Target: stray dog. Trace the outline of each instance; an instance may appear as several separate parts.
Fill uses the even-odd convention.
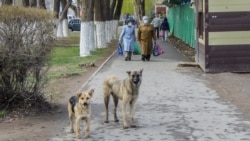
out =
[[[110,95],[112,95],[114,103],[114,121],[117,122],[119,121],[117,117],[117,108],[119,98],[122,102],[122,106],[121,104],[122,109],[123,125],[124,129],[128,128],[127,120],[126,115],[126,109],[128,102],[130,106],[130,126],[133,128],[137,126],[134,123],[134,116],[135,104],[139,94],[139,90],[141,83],[142,79],[142,75],[143,69],[142,69],[138,71],[127,71],[128,77],[127,79],[121,80],[116,76],[112,75],[107,77],[104,81],[103,83],[104,99],[106,114],[105,119],[105,123],[109,122],[108,114],[109,110],[108,111],[109,99]]]
[[[80,133],[80,120],[85,120],[86,125],[85,126],[85,138],[87,138],[89,137],[90,119],[91,113],[91,109],[90,102],[89,102],[93,95],[94,91],[94,89],[92,89],[87,92],[79,92],[75,95],[77,96],[73,96],[69,99],[68,106],[68,110],[70,125],[70,132],[72,133],[74,132],[73,127],[73,117],[75,117],[76,135],[77,138],[81,138]]]

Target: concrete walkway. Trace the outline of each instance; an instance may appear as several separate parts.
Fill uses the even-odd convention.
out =
[[[193,72],[187,68],[178,68],[177,65],[179,61],[188,61],[184,56],[180,55],[172,45],[166,42],[158,41],[165,51],[164,55],[152,58],[150,62],[142,62],[139,55],[132,56],[132,61],[124,61],[124,57],[118,57],[116,53],[91,79],[88,83],[80,89],[85,90],[93,87],[95,91],[92,101],[91,137],[86,140],[93,141],[250,141],[250,120],[244,118],[237,108],[228,102],[221,99],[215,91],[207,87],[204,81],[198,77],[201,75]],[[104,123],[104,107],[102,89],[102,82],[107,75],[114,74],[120,76],[122,79],[127,77],[126,70],[138,70],[143,68],[143,78],[138,101],[136,104],[135,116],[136,124],[140,127],[136,128],[123,129],[121,119],[121,111],[119,107],[118,112],[119,123],[113,122],[112,107],[112,98],[110,104],[110,123]],[[77,140],[74,134],[69,133],[69,128],[67,124],[63,134],[49,140],[54,141],[68,141]]]

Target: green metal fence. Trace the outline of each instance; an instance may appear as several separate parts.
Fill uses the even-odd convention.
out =
[[[187,5],[185,6],[181,6],[170,8],[169,7],[168,14],[168,19],[170,27],[170,32],[173,33],[174,36],[180,39],[189,45],[190,47],[195,48],[195,31],[194,33],[195,25],[195,17],[194,10]]]

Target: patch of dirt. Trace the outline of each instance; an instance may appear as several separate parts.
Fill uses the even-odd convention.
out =
[[[80,67],[84,67],[88,70],[82,74],[72,75],[68,74],[67,77],[62,77],[50,82],[47,92],[48,98],[52,106],[50,111],[46,112],[42,112],[34,114],[25,115],[25,114],[21,115],[17,112],[13,112],[9,114],[5,119],[0,119],[0,134],[1,132],[0,139],[2,141],[44,141],[48,139],[51,134],[56,135],[64,130],[62,126],[58,131],[58,126],[62,125],[61,120],[68,118],[64,116],[67,115],[67,103],[68,99],[78,91],[81,87],[103,63],[116,50],[117,41],[115,40],[108,45],[107,52],[95,62],[92,62],[95,64],[81,64]]]
[[[181,40],[173,36],[169,37],[169,39],[170,41],[179,52],[187,57],[192,61],[194,62],[195,60],[195,49],[190,47],[190,46]]]

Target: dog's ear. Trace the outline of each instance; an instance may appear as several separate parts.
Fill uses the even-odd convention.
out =
[[[92,97],[94,93],[94,89],[90,89],[88,93],[91,97]]]
[[[131,73],[131,71],[126,71],[129,76]]]
[[[77,92],[76,96],[79,98],[80,97],[82,93],[81,92]]]
[[[142,76],[143,69],[142,70],[141,68],[140,73]]]

